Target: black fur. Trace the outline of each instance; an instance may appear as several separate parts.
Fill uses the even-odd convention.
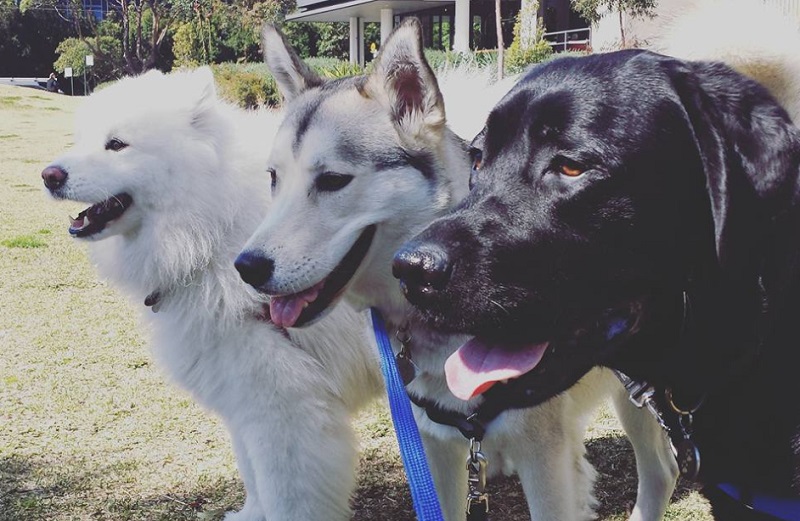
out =
[[[434,222],[400,251],[395,263],[408,297],[425,320],[442,329],[491,338],[511,346],[518,342],[551,341],[543,362],[529,374],[511,383],[516,407],[534,405],[568,388],[594,365],[612,366],[663,389],[672,388],[679,403],[689,404],[706,397],[694,420],[695,439],[703,457],[701,480],[706,483],[731,482],[765,494],[800,497],[800,324],[798,176],[800,169],[800,133],[764,88],[721,64],[681,61],[642,51],[623,51],[580,58],[563,58],[535,68],[494,108],[474,146],[483,153],[470,196],[452,213]],[[448,280],[432,288],[404,276],[403,259],[431,247],[445,250],[449,260]],[[721,513],[724,507],[716,497],[718,519],[750,519]],[[576,177],[562,174],[563,166],[584,171]],[[624,324],[621,333],[609,339],[612,324]]]

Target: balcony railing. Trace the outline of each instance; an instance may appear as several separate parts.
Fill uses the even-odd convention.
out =
[[[585,28],[573,29],[562,31],[546,32],[543,37],[549,42],[555,52],[589,50],[591,43],[591,28]]]

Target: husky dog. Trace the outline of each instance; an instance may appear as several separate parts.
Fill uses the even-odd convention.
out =
[[[380,376],[374,352],[363,340],[363,320],[345,306],[314,327],[287,333],[269,320],[264,300],[241,281],[233,266],[234,257],[269,207],[269,177],[263,171],[279,118],[271,112],[247,113],[218,101],[210,69],[200,69],[194,72],[165,75],[155,72],[122,81],[91,96],[77,116],[76,144],[41,173],[51,196],[92,204],[72,221],[69,233],[90,242],[91,255],[102,275],[121,286],[143,308],[145,321],[152,329],[154,354],[171,377],[200,403],[220,415],[229,430],[247,494],[243,509],[225,518],[238,521],[293,520],[345,520],[350,518],[349,498],[355,484],[356,445],[349,421],[354,411],[380,391]]]
[[[416,376],[408,385],[444,512],[447,521],[463,520],[467,485],[465,465],[469,445],[464,436],[479,436],[485,428],[483,446],[491,471],[518,473],[534,519],[569,521],[593,518],[594,500],[592,488],[595,472],[585,458],[583,439],[588,416],[611,392],[636,452],[640,483],[633,519],[661,519],[678,473],[663,436],[653,419],[633,408],[609,372],[595,371],[582,384],[536,409],[507,411],[500,400],[458,399],[446,389],[443,366],[448,355],[464,338],[435,333],[416,320],[391,274],[391,259],[402,242],[460,201],[467,193],[470,164],[466,146],[446,125],[443,100],[436,79],[423,56],[419,22],[411,19],[403,23],[384,44],[371,75],[324,81],[299,59],[276,30],[268,26],[264,32],[265,57],[288,103],[269,163],[274,196],[272,209],[237,259],[236,266],[244,280],[271,297],[271,316],[278,326],[301,329],[318,320],[344,298],[358,308],[378,307],[392,331],[406,327]],[[494,377],[497,381],[513,377],[515,369],[495,359]]]

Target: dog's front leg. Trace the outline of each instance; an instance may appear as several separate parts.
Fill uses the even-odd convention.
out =
[[[226,514],[224,521],[265,521],[265,517],[262,511],[258,496],[255,475],[250,459],[247,453],[246,446],[244,442],[234,429],[229,429],[238,468],[245,487],[246,496],[243,508],[237,512],[230,512]]]
[[[465,518],[466,496],[468,490],[467,481],[466,459],[468,452],[468,443],[454,428],[441,426],[432,424],[427,418],[420,418],[418,415],[417,420],[420,427],[423,442],[445,521],[461,521]],[[436,436],[425,429],[426,426],[439,431],[444,437]],[[447,432],[450,428],[454,432]]]
[[[528,503],[531,519],[538,521],[584,521],[596,518],[594,511],[596,503],[593,493],[593,486],[596,472],[585,457],[584,433],[583,422],[577,419],[568,408],[570,398],[562,395],[531,409],[505,412],[506,415],[522,415],[519,419],[508,418],[508,422],[518,424],[520,419],[525,424],[524,432],[516,434],[514,438],[503,444],[506,448],[506,455],[513,464],[519,476]]]
[[[636,460],[638,483],[636,503],[629,521],[658,521],[663,518],[678,477],[678,467],[671,450],[665,433],[648,410],[636,408],[629,400],[627,391],[621,385],[613,396],[614,409],[634,449]]]
[[[351,418],[341,401],[333,397],[327,404],[317,399],[305,400],[299,395],[293,402],[284,404],[283,411],[272,410],[262,418],[270,421],[258,421],[243,427],[243,438],[255,478],[258,501],[266,521],[347,521],[351,518],[350,500],[355,484],[355,468],[357,457],[355,437],[349,422]],[[284,410],[287,415],[279,417]]]

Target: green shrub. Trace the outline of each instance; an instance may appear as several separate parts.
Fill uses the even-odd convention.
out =
[[[338,78],[357,75],[363,73],[364,69],[357,64],[353,64],[348,61],[326,57],[313,57],[304,60],[309,66],[324,78]]]
[[[505,71],[511,74],[516,74],[521,72],[531,65],[545,61],[554,53],[551,44],[544,37],[544,27],[541,19],[538,20],[536,32],[534,40],[530,46],[523,46],[521,34],[521,28],[523,17],[523,12],[521,11],[517,14],[515,24],[513,30],[514,38],[510,47],[508,48],[505,60]]]
[[[278,106],[282,100],[276,84],[266,65],[262,63],[223,63],[211,65],[221,97],[244,108],[252,108],[265,105],[270,106]],[[305,61],[324,78],[336,78],[358,74],[364,71],[357,65],[353,65],[348,62],[331,58],[311,58]]]
[[[274,80],[264,64],[257,63],[249,64],[224,63],[211,65],[221,97],[244,108],[253,108],[264,105],[273,106],[280,104],[281,98]]]
[[[473,67],[480,69],[491,67],[496,67],[497,61],[497,54],[496,50],[485,50],[465,52],[460,52],[425,49],[424,51],[426,59],[434,71],[440,71],[448,68],[459,67]]]

